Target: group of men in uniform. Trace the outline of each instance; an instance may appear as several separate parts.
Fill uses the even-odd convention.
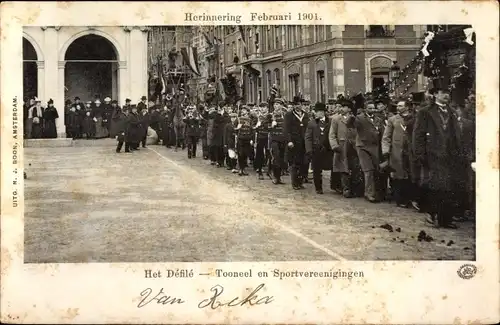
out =
[[[455,228],[454,220],[470,215],[474,208],[474,185],[471,164],[474,160],[474,122],[468,118],[473,112],[451,104],[448,89],[435,89],[429,92],[413,93],[413,99],[404,98],[396,99],[372,98],[370,94],[360,94],[349,99],[340,96],[326,105],[322,103],[311,104],[296,98],[288,104],[281,98],[275,99],[272,108],[267,105],[234,107],[209,105],[189,106],[184,110],[186,128],[183,138],[188,139],[188,158],[196,157],[196,144],[201,138],[203,158],[215,167],[224,167],[241,176],[248,176],[248,167],[252,165],[259,179],[264,180],[266,174],[275,185],[284,184],[282,176],[290,174],[291,185],[294,190],[303,190],[311,168],[316,192],[323,195],[323,171],[330,171],[330,189],[346,198],[363,196],[371,203],[392,200],[401,208],[413,208],[428,214],[427,221],[435,226]],[[163,144],[171,146],[168,135],[162,136]],[[172,109],[165,105],[166,112]]]

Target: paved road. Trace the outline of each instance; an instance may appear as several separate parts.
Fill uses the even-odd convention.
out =
[[[28,178],[25,189],[25,262],[159,262],[178,261],[182,262],[331,260],[405,260],[474,259],[474,223],[463,223],[458,230],[432,229],[423,224],[422,215],[385,203],[373,205],[361,199],[345,199],[327,191],[323,196],[315,195],[312,184],[304,191],[293,191],[290,185],[274,186],[269,180],[259,181],[255,176],[241,177],[211,166],[200,158],[188,161],[185,151],[175,151],[158,145],[130,154],[117,154],[108,147],[25,148],[25,160],[33,165],[27,168]],[[418,242],[417,237],[420,230],[425,231],[435,239],[430,242]],[[401,232],[390,232],[379,227],[385,223],[401,228]],[[447,247],[451,239],[454,243]]]

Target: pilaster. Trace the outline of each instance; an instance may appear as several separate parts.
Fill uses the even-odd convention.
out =
[[[57,65],[57,75],[58,83],[56,84],[58,88],[57,96],[54,99],[54,103],[58,113],[59,117],[56,121],[56,125],[58,137],[66,137],[65,122],[65,103],[64,105],[66,88],[65,85],[65,67],[66,61],[59,61]]]

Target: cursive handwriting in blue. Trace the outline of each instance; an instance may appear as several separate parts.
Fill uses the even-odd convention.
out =
[[[180,298],[178,298],[166,295],[163,291],[163,288],[161,288],[159,293],[155,296],[149,299],[148,299],[150,296],[152,292],[152,288],[147,288],[140,293],[141,297],[144,297],[139,303],[137,307],[141,308],[153,302],[154,300],[158,304],[167,305],[182,304],[186,302]]]
[[[220,285],[213,286],[210,291],[214,293],[211,298],[202,300],[198,305],[198,308],[202,309],[203,308],[210,307],[211,309],[215,309],[226,306],[229,307],[234,307],[248,305],[253,306],[255,305],[268,304],[274,301],[274,296],[262,296],[260,299],[257,294],[266,284],[261,284],[252,291],[249,295],[243,298],[236,297],[231,300],[223,300],[221,296],[224,292],[224,288]]]

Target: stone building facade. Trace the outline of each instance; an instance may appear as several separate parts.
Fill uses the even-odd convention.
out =
[[[389,80],[389,71],[395,60],[402,69],[414,58],[421,47],[426,26],[414,25],[305,25],[293,26],[256,25],[243,27],[244,43],[238,27],[222,26],[198,27],[192,45],[198,47],[199,61],[207,65],[203,76],[195,82],[206,85],[206,78],[213,75],[221,76],[227,72],[232,72],[244,87],[244,102],[257,104],[268,99],[272,85],[276,83],[282,97],[290,99],[299,94],[312,102],[325,101],[340,94],[347,95],[370,90]],[[415,75],[416,81],[408,91],[421,90],[424,86],[424,78]],[[220,45],[216,47],[207,44],[206,38],[201,36],[205,32],[210,40],[215,39],[219,40]],[[244,50],[246,44],[246,56]]]
[[[44,26],[40,27],[23,27],[24,97],[36,96],[45,104],[51,97],[54,101],[54,105],[58,109],[57,130],[60,137],[65,136],[64,112],[65,100],[73,100],[75,96],[79,96],[82,100],[93,100],[98,96],[101,100],[108,96],[124,104],[126,98],[130,98],[134,102],[138,102],[142,96],[147,94],[147,35],[150,28],[133,26],[111,27],[85,26]]]

